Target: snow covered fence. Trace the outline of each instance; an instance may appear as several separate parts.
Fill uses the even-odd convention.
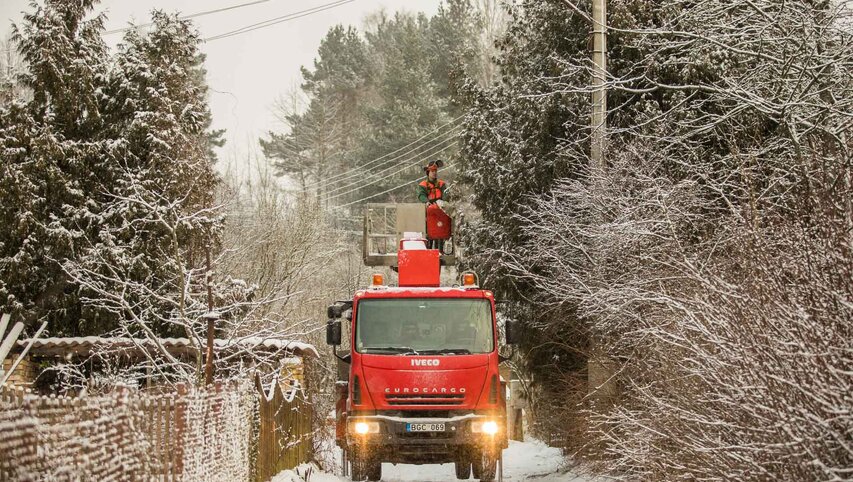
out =
[[[131,480],[156,478],[166,480],[248,480],[252,475],[252,443],[254,439],[257,397],[248,386],[232,386],[207,390],[180,390],[176,393],[162,395],[122,392],[104,396],[78,398],[31,395],[18,390],[4,390],[0,396],[0,480]]]
[[[294,388],[284,393],[279,383],[273,383],[269,391],[263,389],[259,375],[255,379],[256,388],[259,393],[259,422],[255,480],[260,481],[269,480],[281,471],[293,468],[309,460],[313,446],[312,405],[305,391]]]

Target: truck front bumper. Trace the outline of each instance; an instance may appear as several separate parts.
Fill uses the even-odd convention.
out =
[[[478,450],[498,450],[507,447],[505,418],[486,415],[469,414],[443,418],[421,418],[378,415],[362,416],[354,416],[347,421],[347,445],[360,451],[387,462],[398,463],[444,463],[453,461],[463,454]],[[417,432],[407,431],[407,425],[424,423],[425,424],[443,423],[445,431]],[[494,420],[498,425],[498,431],[494,434],[475,432],[472,428],[475,424]],[[378,431],[364,434],[355,433],[354,426],[359,422],[367,422],[375,429],[374,423],[378,424]]]

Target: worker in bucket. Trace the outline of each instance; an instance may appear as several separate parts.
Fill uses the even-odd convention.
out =
[[[427,247],[430,249],[438,249],[443,252],[445,245],[445,238],[432,239],[429,234],[430,230],[429,225],[430,214],[429,213],[430,205],[435,204],[445,217],[454,215],[444,204],[448,197],[447,193],[448,189],[447,183],[438,177],[438,169],[444,166],[444,161],[440,160],[431,160],[424,168],[427,178],[418,184],[418,200],[427,205]]]
[[[428,178],[418,183],[418,198],[420,202],[428,204],[437,204],[443,208],[444,203],[447,199],[447,192],[448,187],[446,182],[438,178],[438,169],[444,166],[443,160],[432,160],[423,168]]]

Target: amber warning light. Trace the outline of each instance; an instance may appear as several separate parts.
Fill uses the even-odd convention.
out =
[[[474,273],[463,273],[462,278],[463,286],[474,286],[476,283],[476,277]]]
[[[384,277],[381,273],[376,273],[372,275],[372,285],[375,286],[383,286],[384,284]]]

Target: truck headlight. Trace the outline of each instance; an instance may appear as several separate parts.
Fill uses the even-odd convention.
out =
[[[374,421],[356,421],[351,424],[351,431],[359,435],[364,435],[372,433],[379,433],[380,430],[379,423]]]
[[[496,421],[490,420],[485,421],[476,421],[472,422],[471,427],[472,432],[477,433],[482,433],[488,435],[494,435],[498,433],[500,429],[500,427]]]

